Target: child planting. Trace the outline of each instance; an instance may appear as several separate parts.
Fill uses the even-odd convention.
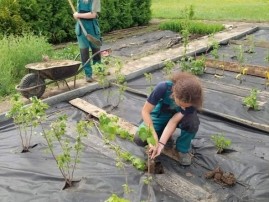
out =
[[[196,111],[202,107],[203,97],[203,92],[201,84],[197,77],[191,74],[179,72],[174,74],[170,80],[158,83],[146,101],[142,109],[142,113],[143,123],[139,126],[141,127],[146,125],[152,129],[155,140],[159,143],[154,146],[149,144],[150,150],[150,157],[153,159],[159,155],[167,142],[174,133],[177,127],[181,129],[180,135],[176,141],[176,149],[179,153],[180,157],[180,164],[185,165],[191,165],[191,156],[189,152],[191,145],[191,141],[195,136],[198,130],[200,122]],[[137,134],[134,140],[138,146],[145,146],[147,143],[141,140]]]

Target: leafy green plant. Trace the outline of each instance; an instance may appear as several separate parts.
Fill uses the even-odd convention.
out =
[[[223,134],[216,134],[211,136],[211,140],[214,142],[215,146],[217,149],[217,153],[219,154],[223,152],[225,148],[226,150],[229,146],[230,148],[231,143],[232,143],[230,139],[226,138],[225,138]]]
[[[204,73],[205,69],[205,59],[206,58],[202,57],[198,59],[194,59],[193,57],[188,57],[186,61],[186,58],[182,58],[180,63],[182,72],[183,71],[186,71],[191,73],[195,75],[202,75]]]
[[[257,101],[257,95],[259,91],[256,89],[251,89],[250,95],[245,97],[244,99],[243,97],[243,105],[247,106],[250,109],[258,110],[259,108]]]
[[[31,143],[31,139],[34,132],[33,129],[39,126],[41,122],[45,120],[45,112],[48,107],[48,105],[44,103],[40,100],[35,97],[30,97],[31,105],[27,107],[25,107],[23,102],[21,98],[18,94],[15,94],[11,100],[12,106],[11,110],[5,115],[8,117],[13,119],[14,123],[18,126],[20,138],[21,138],[21,143],[23,148],[22,152],[28,152],[31,147],[32,149]]]
[[[131,202],[128,200],[120,197],[115,194],[113,194],[106,200],[104,201],[107,202]]]
[[[48,144],[48,148],[57,164],[60,171],[65,180],[65,185],[63,189],[73,186],[73,181],[74,173],[78,163],[80,162],[80,156],[82,151],[84,147],[82,143],[83,138],[87,137],[88,133],[88,129],[92,127],[92,123],[87,121],[80,121],[76,124],[76,128],[77,136],[75,137],[75,141],[72,145],[69,139],[66,135],[67,129],[67,115],[63,115],[58,117],[58,119],[50,124],[50,130],[43,130],[43,136]],[[55,145],[59,144],[61,151],[57,152]]]

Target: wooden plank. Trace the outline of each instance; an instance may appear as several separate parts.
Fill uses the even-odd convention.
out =
[[[221,70],[224,69],[225,71],[229,71],[239,73],[242,71],[238,63],[225,61],[221,61],[212,59],[206,59],[205,64],[205,66],[209,68],[213,68]],[[242,68],[247,68],[247,75],[250,75],[259,77],[266,78],[266,71],[268,71],[269,73],[269,67],[267,67],[252,65],[247,64],[242,66],[244,67]]]

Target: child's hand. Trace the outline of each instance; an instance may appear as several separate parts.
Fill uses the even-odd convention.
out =
[[[153,159],[161,154],[162,149],[163,151],[164,145],[162,144],[158,144],[158,145],[154,147],[155,148],[151,150],[153,151],[149,153],[151,153],[151,157],[149,158]]]

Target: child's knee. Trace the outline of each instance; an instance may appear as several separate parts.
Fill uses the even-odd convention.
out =
[[[196,112],[190,114],[188,114],[183,117],[179,124],[179,128],[182,130],[193,133],[196,133],[198,131],[200,123],[199,118],[200,117],[198,117]]]

